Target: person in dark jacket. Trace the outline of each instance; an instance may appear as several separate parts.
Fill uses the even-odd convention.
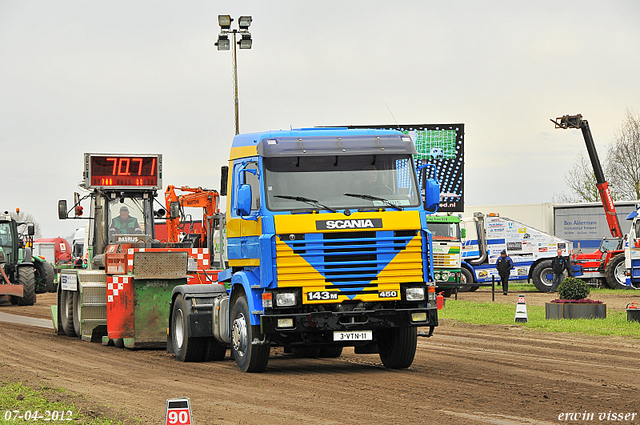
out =
[[[503,294],[506,295],[508,294],[508,284],[510,272],[514,267],[513,261],[507,254],[505,250],[502,250],[501,254],[496,263],[496,268],[501,279],[503,290]]]
[[[564,278],[565,269],[570,277],[573,273],[570,265],[570,261],[568,257],[562,257],[562,249],[557,249],[557,256],[551,260],[551,267],[553,271],[553,275],[552,286],[550,292],[556,292],[558,287]]]

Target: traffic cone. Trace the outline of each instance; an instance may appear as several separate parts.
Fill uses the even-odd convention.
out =
[[[528,322],[528,316],[526,304],[526,299],[524,294],[519,294],[518,296],[515,315],[515,322]]]

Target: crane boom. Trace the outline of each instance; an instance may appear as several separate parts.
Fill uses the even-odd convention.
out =
[[[581,114],[575,115],[567,115],[550,120],[555,123],[555,128],[567,129],[570,128],[581,129],[596,179],[596,185],[604,208],[607,221],[611,235],[620,239],[623,235],[616,212],[615,205],[612,198],[608,182],[606,181],[589,126],[588,121],[583,119]]]

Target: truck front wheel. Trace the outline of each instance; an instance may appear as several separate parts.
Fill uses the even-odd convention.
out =
[[[188,319],[186,305],[183,297],[180,293],[174,301],[173,306],[171,320],[171,334],[174,352],[177,360],[184,362],[194,362],[201,361],[205,355],[206,343],[206,339],[189,337],[188,333]]]
[[[607,286],[613,289],[632,289],[631,286],[626,285],[625,262],[624,254],[618,254],[610,259],[605,269],[605,278]]]
[[[262,372],[266,369],[269,358],[270,350],[270,344],[266,341],[262,344],[251,344],[256,339],[260,339],[260,335],[259,326],[252,326],[250,320],[250,314],[246,298],[243,296],[238,297],[233,307],[232,314],[231,332],[232,341],[231,348],[232,354],[240,371],[244,372],[255,373]]]
[[[478,290],[479,286],[475,285],[471,285],[474,281],[472,273],[466,268],[461,268],[461,279],[460,283],[463,285],[458,289],[458,292],[466,292]]]
[[[546,293],[551,291],[552,285],[553,274],[553,270],[551,266],[551,260],[546,260],[537,264],[534,268],[532,274],[532,278],[534,286],[541,292]]]
[[[382,330],[378,331],[378,347],[380,358],[384,366],[391,369],[399,369],[408,368],[412,363],[414,359],[417,346],[417,327],[405,327],[403,328],[395,328]]]

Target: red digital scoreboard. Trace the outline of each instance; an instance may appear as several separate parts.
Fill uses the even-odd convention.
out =
[[[85,171],[84,175],[85,185],[88,188],[124,188],[157,189],[161,189],[162,163],[162,154],[149,155],[95,154],[85,154]]]

